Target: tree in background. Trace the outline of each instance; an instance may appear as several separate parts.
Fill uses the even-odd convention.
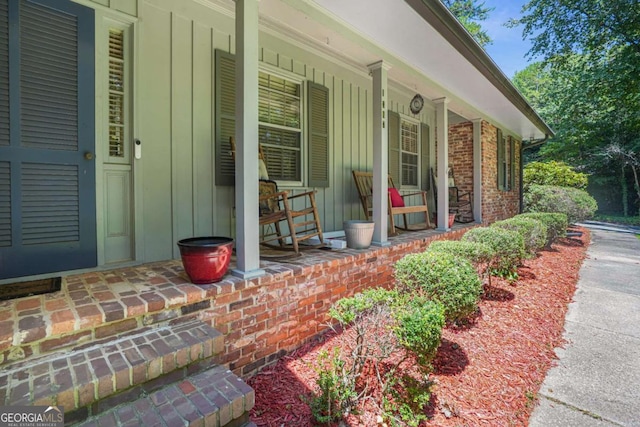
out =
[[[511,25],[522,25],[524,37],[532,37],[533,45],[529,55],[542,55],[544,62],[531,65],[514,76],[514,83],[556,132],[556,137],[540,149],[539,158],[543,160],[560,160],[592,175],[592,190],[600,189],[603,198],[618,192],[617,206],[622,206],[625,214],[634,211],[640,202],[640,192],[630,193],[626,188],[636,186],[634,176],[639,170],[632,169],[627,156],[613,155],[610,146],[618,147],[623,153],[638,153],[640,149],[640,2],[632,0],[531,0],[523,8],[523,18],[512,21]],[[627,194],[631,196],[632,208],[628,206]]]
[[[489,14],[495,8],[485,7],[485,2],[479,2],[476,0],[442,0],[443,3],[451,12],[463,25],[474,38],[483,48],[487,45],[493,43],[486,31],[482,29],[480,22],[484,21],[488,18]]]

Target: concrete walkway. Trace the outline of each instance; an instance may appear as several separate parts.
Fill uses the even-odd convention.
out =
[[[591,229],[592,243],[587,252],[588,256],[581,269],[578,287],[566,317],[564,338],[568,341],[564,349],[556,349],[559,360],[557,366],[549,371],[539,393],[539,404],[530,419],[530,427],[579,427],[640,426],[640,239],[627,227],[620,228],[597,224],[584,224]]]

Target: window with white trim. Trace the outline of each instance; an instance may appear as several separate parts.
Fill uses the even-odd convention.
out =
[[[402,186],[418,186],[420,174],[419,167],[419,123],[411,121],[401,118],[401,170]]]
[[[266,164],[270,179],[287,182],[302,182],[302,125],[301,121],[302,103],[302,87],[300,83],[262,71],[259,71],[259,141],[266,156]]]

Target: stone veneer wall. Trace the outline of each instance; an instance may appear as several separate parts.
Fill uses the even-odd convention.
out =
[[[497,128],[486,121],[482,121],[482,163],[483,167],[482,178],[483,195],[482,193],[483,224],[488,224],[511,217],[519,213],[519,204],[520,170],[519,166],[520,158],[520,149],[521,141],[516,141],[515,148],[515,161],[516,165],[515,170],[516,175],[515,186],[508,191],[499,190],[497,184]],[[506,157],[510,156],[510,148],[509,137],[507,137],[507,150]]]
[[[449,233],[439,234],[415,240],[413,233],[404,234],[405,240],[388,247],[372,248],[349,255],[345,252],[332,260],[307,265],[303,262],[291,269],[291,264],[280,267],[281,271],[248,281],[222,281],[216,288],[213,307],[200,313],[201,319],[212,321],[214,327],[225,335],[225,350],[219,362],[228,365],[235,373],[247,377],[326,330],[329,319],[327,314],[330,306],[341,298],[348,297],[371,287],[390,287],[393,282],[393,264],[407,254],[422,251],[434,240],[457,240],[470,228],[463,228]]]

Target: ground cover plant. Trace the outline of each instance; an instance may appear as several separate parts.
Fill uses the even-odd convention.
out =
[[[554,348],[562,344],[562,330],[567,307],[574,292],[579,270],[590,237],[588,230],[580,229],[583,233],[580,238],[562,238],[551,247],[540,252],[537,258],[525,260],[518,270],[519,280],[513,284],[495,277],[490,286],[485,282],[477,316],[472,324],[461,327],[449,325],[442,330],[441,344],[432,362],[433,370],[429,375],[431,397],[424,413],[429,420],[422,421],[419,425],[449,427],[487,425],[526,426],[540,386],[555,357]],[[316,425],[308,401],[318,393],[318,357],[326,353],[326,360],[332,357],[334,348],[346,348],[352,328],[329,333],[305,345],[247,381],[256,391],[256,404],[251,414],[252,420],[259,426],[279,426],[304,427]],[[342,425],[368,427],[379,425],[381,408],[366,398],[342,420],[329,423],[333,426]],[[408,363],[403,374],[420,374]]]

